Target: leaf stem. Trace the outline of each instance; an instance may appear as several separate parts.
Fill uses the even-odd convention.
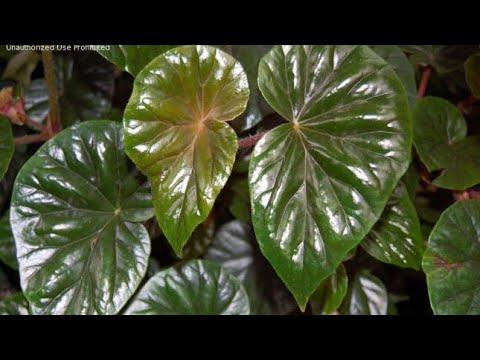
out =
[[[42,134],[28,135],[23,136],[19,137],[16,137],[14,141],[16,145],[30,144],[34,143],[43,142],[49,139],[50,135],[47,133],[40,133]]]
[[[39,132],[44,133],[46,132],[47,128],[42,124],[32,120],[29,116],[28,118],[27,116],[25,124],[26,125],[30,128]]]
[[[44,71],[48,89],[50,111],[49,115],[50,121],[46,123],[49,128],[51,134],[55,134],[61,130],[61,126],[59,106],[57,89],[55,73],[55,68],[52,51],[48,50],[44,50],[42,53],[42,60],[44,67]]]
[[[417,98],[419,99],[425,96],[425,95],[432,70],[430,65],[428,65],[424,67],[420,84],[418,90]]]
[[[266,133],[266,131],[265,131],[249,136],[239,139],[238,146],[239,150],[247,149],[253,147]]]

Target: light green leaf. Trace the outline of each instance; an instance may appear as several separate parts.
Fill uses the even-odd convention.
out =
[[[391,67],[367,46],[319,46],[277,46],[261,60],[259,72],[259,87],[266,99],[275,110],[289,121],[268,133],[257,143],[251,159],[249,176],[254,228],[262,251],[303,309],[309,297],[322,281],[338,267],[350,250],[357,246],[378,219],[390,195],[409,164],[411,145],[411,123],[405,89]]]
[[[225,122],[238,116],[245,108],[249,94],[247,78],[240,64],[228,54],[209,46],[183,46],[171,50],[156,58],[139,73],[135,81],[133,93],[124,114],[125,144],[128,155],[149,178],[152,184],[153,199],[158,221],[162,230],[178,256],[195,228],[208,216],[216,198],[230,175],[238,147],[235,131]]]

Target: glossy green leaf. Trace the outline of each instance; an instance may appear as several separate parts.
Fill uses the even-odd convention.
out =
[[[139,73],[135,81],[133,93],[124,114],[125,144],[128,155],[149,178],[151,182],[155,209],[160,226],[177,255],[181,255],[183,247],[193,231],[208,215],[218,194],[225,184],[231,172],[238,146],[235,131],[225,122],[238,116],[245,108],[249,94],[247,78],[241,66],[234,58],[218,49],[206,46],[183,46],[171,50],[156,58]]]
[[[466,80],[471,90],[473,96],[480,99],[480,54],[476,54],[469,57],[465,63],[465,74]]]
[[[15,149],[13,136],[10,121],[4,116],[0,115],[0,180],[2,180],[7,170]]]
[[[18,264],[16,256],[16,250],[15,243],[11,229],[10,224],[9,214],[8,212],[0,218],[0,261],[13,269],[18,269]]]
[[[412,201],[404,185],[400,182],[391,197],[379,220],[361,244],[362,248],[368,253],[380,261],[401,267],[419,270],[421,267],[421,263],[424,250],[424,243],[419,219]]]
[[[444,212],[430,234],[427,248],[423,260],[423,268],[426,274],[430,303],[435,314],[480,314],[480,200],[463,200],[455,203]]]
[[[398,46],[392,45],[375,45],[370,47],[388,63],[394,70],[402,82],[407,92],[410,106],[415,104],[417,96],[417,89],[414,68],[402,50]]]
[[[135,297],[126,311],[126,315],[248,315],[250,311],[248,297],[243,287],[238,279],[215,263],[203,260],[192,260],[177,266],[160,272],[150,279]]]
[[[17,293],[6,298],[0,301],[0,315],[29,315],[28,303],[22,293]]]
[[[357,274],[352,281],[346,298],[342,308],[342,313],[349,315],[386,315],[388,307],[388,293],[382,281],[375,276],[364,270]]]
[[[347,293],[348,285],[348,279],[345,268],[342,263],[334,273],[324,280],[317,290],[312,295],[310,299],[310,305],[313,313],[319,315],[326,315],[333,314],[341,305]]]
[[[295,309],[295,304],[291,296],[281,281],[276,275],[271,267],[266,261],[259,251],[254,242],[254,235],[251,226],[241,221],[235,220],[227,223],[220,227],[215,236],[213,243],[208,249],[204,258],[217,262],[224,268],[232,272],[244,285],[250,300],[251,314],[285,314]]]
[[[209,216],[206,221],[197,226],[186,245],[183,249],[182,254],[182,259],[190,259],[197,258],[204,254],[212,242],[214,237],[215,229],[215,224],[213,216]]]
[[[248,180],[245,178],[237,178],[232,181],[231,190],[232,194],[232,198],[229,207],[229,211],[235,218],[247,223],[251,223],[251,213],[249,191]]]
[[[247,76],[250,90],[250,98],[245,112],[231,122],[232,127],[238,132],[246,131],[256,125],[267,115],[274,112],[264,99],[259,90],[257,83],[259,63],[261,59],[272,47],[272,45],[226,45],[223,49],[229,53],[242,64]]]
[[[127,160],[123,150],[121,124],[109,121],[90,121],[72,127],[60,133],[43,145],[24,166],[17,177],[13,193],[10,219],[16,244],[22,288],[34,314],[115,314],[120,310],[139,285],[146,272],[150,250],[150,243],[147,231],[140,223],[153,217],[150,192],[139,185],[135,178],[128,173]]]
[[[111,102],[114,82],[113,75],[113,70],[108,66],[108,63],[99,56],[94,53],[98,58],[92,57],[91,53],[76,58],[56,56],[57,81],[59,89],[61,116],[63,126],[67,127],[79,122],[89,120],[102,118],[103,114],[111,108]]]
[[[177,47],[179,45],[110,45],[110,50],[98,50],[98,52],[108,60],[116,65],[123,70],[124,70],[135,76],[149,63],[156,57],[173,48]]]
[[[24,95],[25,105],[25,110],[28,116],[33,120],[37,122],[42,123],[46,118],[48,114],[49,109],[48,87],[45,79],[34,79],[29,85],[25,87]]]
[[[459,109],[444,99],[432,97],[425,97],[417,102],[414,113],[414,143],[417,151],[422,161],[430,172],[437,170],[442,170],[441,174],[433,180],[433,184],[439,187],[457,190],[462,190],[480,183],[480,140],[480,135],[467,137],[467,125]]]
[[[312,293],[326,277],[338,267],[349,251],[359,244],[380,216],[390,195],[409,164],[411,141],[411,126],[405,89],[391,67],[367,46],[277,46],[261,60],[259,72],[259,88],[272,107],[289,121],[266,134],[256,145],[251,160],[249,176],[254,228],[262,251],[295,297],[302,310]]]

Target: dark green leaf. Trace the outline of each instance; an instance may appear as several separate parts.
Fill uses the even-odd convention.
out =
[[[4,116],[0,115],[0,180],[2,180],[7,170],[15,149],[13,136],[10,121]]]
[[[394,70],[402,82],[407,92],[410,106],[415,104],[417,96],[417,91],[414,68],[404,53],[398,46],[392,45],[375,45],[370,47],[388,63]]]
[[[209,216],[204,222],[197,226],[186,245],[183,249],[182,254],[182,259],[191,259],[199,257],[205,253],[207,249],[210,245],[212,243],[215,231],[215,224],[213,216]]]
[[[242,64],[247,76],[250,90],[250,98],[245,112],[231,122],[232,127],[238,132],[242,132],[251,128],[258,124],[262,119],[266,115],[273,113],[273,111],[266,101],[265,101],[258,88],[257,82],[258,74],[258,69],[260,60],[272,47],[272,45],[229,45],[223,48]]]
[[[407,192],[406,187],[400,182],[391,197],[379,220],[361,244],[362,248],[368,253],[380,261],[401,267],[419,270],[421,267],[422,256],[425,248],[419,221],[415,208],[411,199]]]
[[[431,306],[435,314],[480,314],[480,200],[463,200],[455,203],[444,212],[430,234],[427,248],[423,260],[423,268],[427,277],[427,282]]]
[[[9,214],[7,211],[0,219],[0,261],[13,269],[18,270],[18,264],[16,256],[16,250],[15,243],[11,229],[10,224],[9,218]]]
[[[465,63],[465,74],[466,80],[471,90],[473,96],[480,99],[480,54],[476,54],[469,57]]]
[[[251,214],[250,201],[248,181],[246,178],[237,178],[232,181],[231,190],[232,194],[232,198],[229,206],[229,210],[234,217],[242,221],[247,223],[251,223]]]
[[[184,315],[248,315],[250,312],[247,294],[238,279],[215,263],[202,260],[192,260],[177,266],[160,272],[150,279],[135,297],[126,311],[126,315],[171,315],[175,314]]]
[[[414,141],[416,149],[422,161],[430,172],[437,170],[442,170],[442,174],[433,180],[433,184],[439,187],[457,190],[462,190],[480,183],[480,140],[480,135],[467,137],[467,125],[459,109],[444,99],[432,97],[425,97],[417,102],[414,113]]]
[[[254,228],[262,251],[295,297],[301,308],[305,307],[309,297],[322,281],[338,267],[349,251],[359,244],[380,216],[390,195],[409,164],[411,145],[411,126],[405,89],[391,67],[367,46],[277,46],[261,60],[259,72],[259,88],[272,107],[289,122],[279,126],[265,135],[256,145],[251,160],[249,176]]]
[[[123,151],[121,124],[109,121],[90,121],[70,128],[60,133],[46,143],[24,166],[17,177],[13,193],[11,211],[11,224],[16,243],[22,288],[34,314],[115,314],[120,310],[139,285],[146,272],[150,250],[150,243],[147,231],[139,222],[145,221],[153,216],[150,192],[139,185],[135,178],[128,173],[126,156]]]
[[[414,200],[414,204],[418,215],[420,219],[428,223],[432,224],[436,223],[440,216],[442,211],[435,207],[434,198],[422,195],[417,195]]]
[[[284,286],[271,267],[260,253],[254,242],[254,235],[251,227],[247,224],[237,220],[233,220],[223,225],[218,231],[212,244],[208,249],[205,258],[209,259],[218,263],[233,273],[244,285],[249,296],[251,312],[253,314],[269,314],[273,313],[282,314],[292,311],[295,307],[293,300]]]
[[[230,175],[238,146],[235,131],[225,122],[239,115],[245,108],[249,94],[247,78],[240,64],[228,54],[209,46],[183,46],[171,50],[156,58],[139,73],[135,81],[133,93],[124,115],[125,141],[127,153],[152,182],[153,197],[158,221],[162,230],[178,256],[182,254],[182,249],[194,229],[208,216],[216,198]]]
[[[116,65],[123,70],[124,70],[135,76],[149,63],[158,56],[169,50],[178,46],[179,45],[109,45],[111,50],[98,50],[98,52],[108,60]]]
[[[412,200],[415,198],[417,185],[419,184],[420,178],[420,174],[415,164],[415,163],[412,162],[403,177],[402,180],[406,188],[409,195]]]
[[[348,285],[348,279],[345,268],[342,263],[334,273],[324,280],[317,290],[311,295],[310,302],[311,308],[313,313],[319,315],[326,315],[333,314],[341,305],[347,293]]]
[[[48,88],[45,79],[37,79],[32,81],[29,85],[25,87],[24,97],[25,101],[25,109],[28,116],[33,120],[37,122],[42,123],[45,119],[49,111],[49,107]]]
[[[22,293],[17,293],[6,298],[0,301],[0,315],[29,315],[28,303]]]
[[[350,315],[386,315],[388,307],[388,296],[386,288],[380,279],[366,271],[362,271],[356,275],[350,287],[342,309],[342,313]]]
[[[98,59],[87,53],[83,56],[74,59],[70,57],[56,57],[57,80],[59,88],[61,115],[62,124],[67,127],[79,122],[89,120],[101,118],[104,113],[110,109],[114,82],[112,69],[108,65],[107,61],[98,61]],[[100,60],[104,59],[97,55]]]

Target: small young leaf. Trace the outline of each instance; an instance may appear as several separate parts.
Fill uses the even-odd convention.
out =
[[[17,293],[6,298],[0,301],[0,315],[29,315],[28,303],[22,293]]]
[[[41,147],[24,166],[17,177],[13,193],[10,219],[16,243],[22,289],[31,306],[32,314],[115,314],[120,310],[139,285],[146,271],[151,247],[147,231],[140,223],[152,217],[151,198],[149,190],[141,187],[133,176],[128,174],[127,159],[123,151],[121,124],[109,121],[90,121],[72,127],[58,134]]]
[[[10,121],[4,116],[0,115],[0,180],[2,180],[7,170],[15,149],[13,136]]]
[[[430,234],[427,248],[423,260],[423,268],[426,274],[430,303],[435,314],[449,314],[453,315],[480,314],[480,295],[479,291],[480,277],[480,200],[463,200],[455,203],[444,212]]]
[[[391,197],[379,220],[361,244],[362,248],[368,253],[380,261],[401,267],[417,269],[418,271],[421,267],[421,263],[424,250],[424,243],[418,217],[415,208],[411,199],[407,192],[406,188],[401,181],[391,196]]]
[[[394,70],[402,82],[407,92],[410,106],[414,106],[417,98],[417,89],[414,68],[402,50],[398,46],[392,45],[375,45],[370,47],[388,63]]]
[[[411,126],[405,89],[391,67],[367,46],[275,46],[261,61],[259,71],[259,88],[272,107],[289,122],[268,132],[255,146],[250,165],[249,178],[254,228],[262,251],[297,300],[299,306],[303,309],[312,293],[326,277],[336,270],[349,251],[358,245],[380,216],[390,195],[409,164],[411,145]]]
[[[123,70],[128,72],[135,77],[144,67],[156,57],[173,48],[177,47],[179,45],[110,45],[110,50],[98,50],[98,52],[108,60],[116,65]]]
[[[348,285],[348,279],[344,265],[342,264],[333,274],[326,278],[312,295],[310,299],[310,305],[313,313],[319,315],[326,315],[333,314],[341,305],[347,293]]]
[[[17,270],[18,268],[18,264],[16,256],[16,250],[15,243],[11,229],[10,224],[9,214],[8,212],[0,218],[0,261],[4,263],[11,268]]]
[[[247,294],[238,279],[215,263],[203,260],[193,260],[160,272],[150,279],[135,297],[126,311],[125,315],[248,315],[250,312]]]
[[[465,74],[466,80],[471,90],[473,96],[480,99],[480,54],[476,54],[469,57],[465,63]]]
[[[467,137],[467,125],[461,112],[453,105],[444,99],[432,97],[425,97],[417,102],[414,113],[414,144],[421,159],[429,171],[442,170],[441,175],[434,179],[433,184],[439,187],[456,190],[462,190],[480,183],[480,140],[478,135]]]
[[[222,225],[216,234],[213,242],[205,254],[205,258],[217,262],[230,271],[242,282],[249,296],[251,312],[253,314],[285,314],[295,309],[295,304],[293,299],[281,281],[276,275],[271,267],[265,259],[260,253],[254,243],[254,235],[251,226],[238,220],[234,220]]]
[[[342,313],[349,315],[386,315],[388,307],[388,293],[382,281],[367,271],[362,271],[356,275],[349,289],[346,299],[342,308]]]
[[[173,49],[154,59],[138,75],[135,81],[133,93],[124,114],[125,144],[128,155],[149,178],[152,184],[153,197],[157,218],[161,228],[177,255],[181,256],[183,247],[194,229],[208,216],[216,198],[230,175],[238,147],[235,131],[225,122],[238,116],[245,108],[249,94],[247,78],[240,64],[228,54],[209,46],[184,46]]]

